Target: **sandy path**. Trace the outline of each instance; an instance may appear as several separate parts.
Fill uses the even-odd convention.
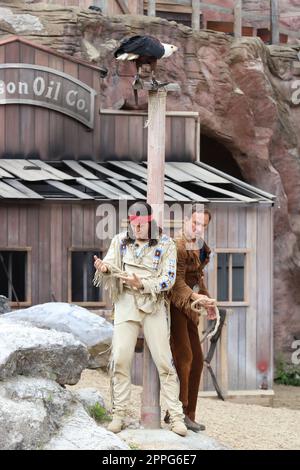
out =
[[[228,447],[236,449],[269,449],[300,449],[300,388],[294,387],[275,386],[276,395],[275,406],[289,406],[297,409],[290,409],[281,407],[271,408],[255,405],[245,405],[209,399],[198,399],[197,419],[206,425],[206,434]],[[109,380],[107,374],[99,370],[85,370],[79,383],[75,386],[68,388],[73,389],[89,387],[95,387],[100,391],[108,408],[111,406]],[[141,387],[132,385],[132,393],[130,406],[128,406],[128,416],[138,421],[140,414],[140,403]],[[290,397],[286,390],[291,389]]]

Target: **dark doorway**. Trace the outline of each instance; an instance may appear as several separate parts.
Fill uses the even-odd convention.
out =
[[[237,178],[244,181],[242,174],[238,165],[234,159],[230,151],[222,144],[216,140],[205,135],[201,133],[200,148],[200,158],[201,162],[205,163],[227,174]]]

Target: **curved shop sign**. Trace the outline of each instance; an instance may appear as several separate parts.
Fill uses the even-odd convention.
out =
[[[71,76],[51,68],[36,65],[26,64],[14,64],[0,64],[0,104],[25,104],[44,107],[63,113],[79,121],[91,129],[94,127],[95,90]]]

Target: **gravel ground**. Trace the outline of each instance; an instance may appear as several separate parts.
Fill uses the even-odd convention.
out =
[[[275,394],[275,406],[272,408],[255,405],[236,404],[228,402],[223,402],[206,398],[198,400],[197,419],[206,425],[205,434],[231,449],[246,449],[253,450],[260,449],[269,450],[273,449],[286,450],[300,450],[300,388],[280,386],[274,386]],[[85,370],[78,385],[67,388],[73,389],[95,387],[100,391],[108,408],[111,406],[109,380],[107,374],[99,370]],[[132,393],[130,406],[128,406],[128,416],[138,423],[140,413],[140,403],[141,387],[132,385]]]

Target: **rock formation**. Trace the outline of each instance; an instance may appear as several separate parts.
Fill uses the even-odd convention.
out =
[[[4,380],[17,375],[25,375],[33,377],[42,377],[51,379],[57,381],[60,385],[69,384],[76,384],[80,378],[81,372],[87,366],[89,354],[85,346],[77,340],[70,334],[57,332],[53,330],[44,330],[25,324],[19,324],[6,321],[2,316],[0,320],[0,380]]]
[[[19,376],[0,383],[0,450],[113,450],[125,450],[129,447],[117,436],[98,425],[87,413],[77,396],[49,379]]]
[[[60,332],[70,333],[78,340],[86,346],[90,355],[88,365],[89,368],[106,367],[109,359],[111,342],[112,340],[113,328],[111,324],[103,318],[90,312],[86,309],[76,305],[60,302],[54,303],[49,303],[34,306],[23,310],[15,311],[2,316],[1,318],[14,323],[25,322],[35,327],[53,330]]]
[[[80,390],[73,393],[65,388],[66,384],[74,385],[79,381],[82,371],[87,367],[89,354],[87,348],[70,334],[35,327],[23,322],[14,323],[3,315],[0,321],[0,450],[26,450],[49,449],[82,450],[125,449],[129,448],[119,438],[97,424],[89,415],[89,408],[97,404],[104,407],[104,402],[98,391],[93,389]]]

